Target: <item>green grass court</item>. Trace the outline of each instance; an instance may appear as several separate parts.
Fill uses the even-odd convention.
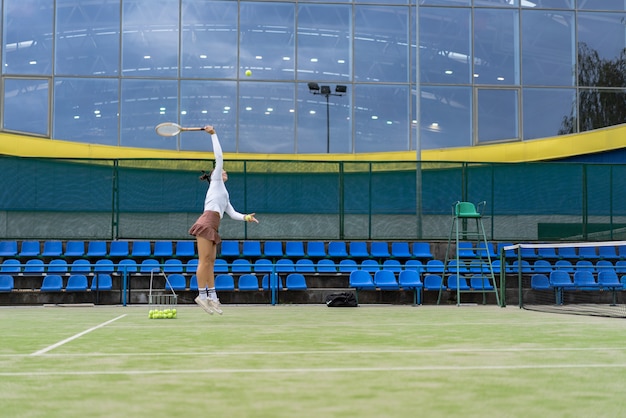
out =
[[[477,306],[363,306],[356,308],[328,308],[324,305],[226,306],[224,316],[209,316],[195,306],[178,306],[178,319],[148,320],[148,307],[1,307],[0,380],[3,416],[29,417],[455,417],[622,417],[626,408],[624,385],[626,378],[626,321],[620,319],[537,313],[513,307]]]

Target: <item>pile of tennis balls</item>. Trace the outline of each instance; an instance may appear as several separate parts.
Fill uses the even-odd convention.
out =
[[[176,319],[177,317],[177,311],[174,307],[174,309],[162,309],[164,310],[154,309],[149,311],[149,319]]]

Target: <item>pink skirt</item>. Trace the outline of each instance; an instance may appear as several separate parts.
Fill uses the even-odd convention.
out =
[[[198,237],[198,236],[214,242],[217,246],[222,241],[218,231],[221,219],[219,213],[214,211],[205,211],[196,221],[189,230],[189,234]]]

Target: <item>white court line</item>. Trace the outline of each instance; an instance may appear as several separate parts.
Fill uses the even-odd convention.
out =
[[[30,356],[38,356],[46,353],[47,352],[67,343],[84,335],[95,330],[105,326],[109,324],[126,316],[128,314],[124,314],[115,318],[93,327],[86,330],[66,339],[49,346],[43,349],[30,354]]]
[[[626,368],[626,363],[616,364],[565,364],[535,365],[497,365],[475,366],[414,366],[392,367],[370,367],[318,368],[264,368],[252,369],[248,368],[238,369],[200,369],[180,370],[176,369],[164,370],[130,370],[108,371],[62,371],[40,372],[0,372],[0,377],[22,377],[45,376],[86,376],[109,375],[154,375],[165,374],[169,375],[184,374],[222,373],[227,374],[243,373],[250,374],[268,374],[289,372],[294,373],[334,373],[357,372],[407,372],[430,371],[473,371],[506,370],[577,369],[612,368]]]
[[[616,351],[621,352],[626,351],[626,346],[622,347],[559,347],[549,348],[533,347],[473,348],[454,348],[444,349],[440,348],[426,349],[400,350],[389,349],[375,350],[314,350],[292,351],[241,351],[211,352],[211,356],[253,356],[276,355],[333,355],[378,354],[417,354],[440,353],[476,353],[480,354],[484,353],[527,352],[584,352],[607,351]],[[49,354],[48,357],[145,357],[151,356],[155,357],[164,356],[206,356],[206,352],[193,352],[162,352],[122,353],[118,352],[110,353],[75,353]],[[9,358],[34,356],[35,352],[31,354],[0,354],[0,358],[9,357]]]

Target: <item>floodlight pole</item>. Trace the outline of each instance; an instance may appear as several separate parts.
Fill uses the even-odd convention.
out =
[[[331,91],[330,86],[319,86],[319,84],[311,81],[308,85],[310,92],[315,95],[321,95],[325,96],[326,100],[326,115],[327,145],[327,153],[330,153],[330,102],[329,100],[330,96],[342,96],[347,92],[347,87],[343,85],[336,85],[334,94]]]

